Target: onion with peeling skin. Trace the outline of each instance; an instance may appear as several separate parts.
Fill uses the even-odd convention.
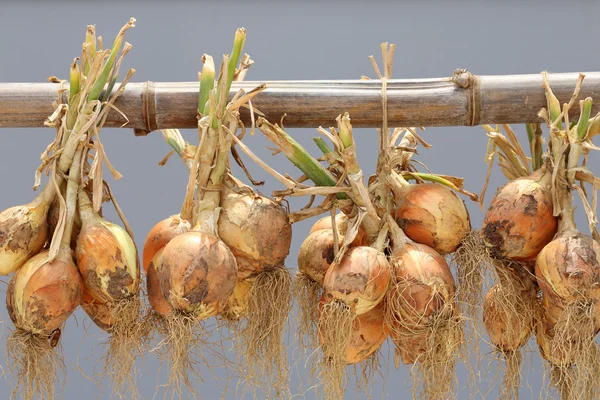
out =
[[[298,254],[298,269],[320,285],[323,285],[324,278],[329,268],[335,257],[334,250],[334,238],[332,229],[326,230],[318,230],[313,232],[305,239],[300,248]]]
[[[143,265],[144,271],[147,271],[150,263],[158,251],[165,247],[168,242],[179,234],[185,233],[191,230],[191,226],[189,222],[181,218],[180,215],[173,215],[159,222],[151,229],[146,238],[143,251]]]
[[[165,246],[159,261],[155,266],[161,290],[163,295],[173,309],[185,313],[191,313],[201,320],[216,315],[233,292],[237,281],[237,267],[236,260],[229,248],[218,237],[205,233],[194,231],[178,235]]]
[[[39,195],[29,204],[8,208],[0,213],[0,275],[7,275],[17,270],[30,258],[40,252],[46,243],[48,231],[47,216],[55,194],[54,185],[49,183]]]
[[[382,301],[390,284],[391,270],[386,256],[381,252],[371,247],[359,246],[350,249],[344,256],[339,264],[332,264],[325,275],[323,286],[328,299],[336,299],[346,303],[354,314],[360,315],[369,311]]]
[[[77,242],[75,254],[77,265],[90,295],[99,302],[108,304],[117,303],[138,294],[139,290],[140,276],[139,262],[135,245],[128,233],[120,226],[105,220],[92,211],[90,201],[86,193],[81,191],[79,196],[80,200],[79,209],[82,221],[82,227]]]
[[[513,309],[508,309],[501,305],[503,302],[502,286],[496,285],[490,289],[485,297],[483,307],[483,323],[492,344],[502,351],[509,352],[515,352],[520,348],[528,341],[532,334],[534,329],[534,315],[523,307],[520,307],[519,300],[512,305]]]
[[[26,262],[20,270],[11,277],[6,294],[8,314],[16,327],[37,335],[49,335],[54,331],[62,326],[79,304],[83,289],[83,284],[80,276],[73,262],[68,262],[71,254],[59,254],[54,260],[48,261],[48,251],[43,251]]]
[[[468,211],[463,201],[450,189],[440,184],[429,183],[427,184],[412,184],[404,187],[395,193],[396,199],[396,209],[395,216],[396,220],[407,236],[415,242],[427,245],[442,254],[447,254],[455,251],[471,229]]]
[[[219,314],[228,321],[237,321],[248,315],[248,308],[253,281],[252,279],[247,279],[245,280],[238,280],[232,294],[227,301],[223,309]]]
[[[111,311],[109,307],[104,303],[102,303],[97,300],[84,288],[82,295],[80,304],[82,308],[86,313],[99,328],[107,332],[113,326],[114,322],[111,316]]]
[[[292,230],[288,215],[284,207],[265,197],[260,196],[230,193],[219,203],[222,208],[218,222],[218,228],[219,236],[236,257],[238,268],[238,275],[241,280],[257,274],[263,271],[283,265],[291,247]]]
[[[344,214],[336,214],[335,218],[336,220],[336,225],[338,229],[338,233],[340,237],[340,246],[344,235],[346,234],[348,227],[348,217]],[[320,219],[312,226],[310,232],[309,230],[309,235],[317,231],[322,230],[332,230],[331,216],[327,216]],[[368,245],[367,237],[366,233],[362,227],[359,227],[358,232],[356,236],[351,245],[354,246]]]
[[[553,216],[553,205],[550,192],[546,187],[548,176],[544,174],[543,168],[528,177],[520,178],[509,182],[498,189],[486,212],[481,232],[483,240],[489,248],[491,255],[496,258],[506,258],[520,261],[533,259],[553,238],[557,230],[557,218]]]
[[[164,248],[158,251],[150,263],[146,272],[147,294],[150,305],[154,311],[163,316],[166,316],[173,310],[161,290],[158,273],[155,266],[161,262],[161,259]]]
[[[353,321],[349,342],[346,348],[345,356],[345,360],[348,365],[358,363],[365,360],[379,349],[379,348],[387,338],[389,334],[389,328],[385,321],[384,302],[380,302],[376,307],[369,311],[358,316]],[[327,300],[324,295],[319,303],[319,310],[321,310],[323,305]],[[328,347],[323,345],[323,335],[319,334],[319,340],[323,349]]]

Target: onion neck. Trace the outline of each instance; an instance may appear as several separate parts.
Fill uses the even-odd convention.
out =
[[[391,248],[393,253],[399,251],[408,243],[412,243],[412,241],[404,232],[399,226],[395,220],[392,216],[388,215],[387,224],[389,227],[390,232]]]
[[[82,187],[80,187],[79,190],[78,200],[79,210],[80,217],[83,225],[88,224],[93,222],[100,217],[93,211],[92,203],[88,195]]]

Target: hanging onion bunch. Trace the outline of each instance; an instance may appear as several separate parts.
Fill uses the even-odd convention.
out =
[[[57,128],[56,139],[42,155],[42,165],[37,169],[35,187],[39,187],[43,171],[52,172],[48,184],[32,205],[22,208],[21,221],[14,219],[19,212],[13,213],[13,221],[3,226],[3,247],[11,251],[2,253],[3,272],[16,271],[10,281],[7,291],[7,309],[16,329],[8,339],[7,354],[16,379],[14,394],[21,393],[24,398],[54,398],[55,382],[64,366],[61,355],[56,351],[63,325],[80,303],[85,290],[84,282],[75,263],[72,246],[76,232],[77,200],[87,144],[102,126],[110,108],[104,105],[113,102],[133,73],[131,70],[118,92],[110,96],[122,58],[128,50],[128,44],[118,60],[116,56],[121,46],[124,32],[135,25],[133,17],[119,34],[113,50],[96,49],[94,27],[89,27],[79,65],[76,60],[71,64],[68,105],[60,104],[45,124]],[[48,248],[40,252],[46,241],[48,226],[52,222],[52,238],[48,243]],[[49,218],[48,211],[53,203],[59,210]],[[53,79],[61,84],[59,95],[64,91],[64,82]],[[110,88],[103,95],[103,90],[108,82]],[[64,184],[65,174],[68,174],[68,183]]]
[[[588,399],[597,398],[600,388],[596,379],[600,369],[600,353],[594,337],[600,328],[600,314],[597,307],[600,296],[600,249],[595,206],[596,191],[595,176],[585,167],[589,152],[595,149],[591,139],[600,132],[600,114],[591,119],[592,98],[579,101],[580,115],[576,124],[569,124],[569,111],[576,99],[584,77],[580,75],[572,100],[561,108],[549,85],[546,74],[543,74],[548,108],[541,113],[546,119],[550,132],[548,147],[548,157],[552,162],[554,172],[551,183],[553,214],[558,217],[558,228],[556,236],[538,253],[535,264],[535,275],[542,294],[543,316],[537,331],[541,354],[551,365],[553,382],[562,395],[569,398]],[[592,236],[579,232],[575,225],[572,193],[575,189],[581,195]],[[592,183],[593,190],[591,206],[583,183]]]
[[[246,362],[239,364],[240,371],[253,386],[266,371],[269,386],[277,390],[287,386],[287,371],[282,333],[289,310],[289,275],[283,266],[291,241],[291,226],[285,209],[279,204],[255,193],[232,176],[229,171],[229,155],[236,132],[241,125],[238,109],[265,87],[261,86],[247,93],[241,91],[227,104],[227,98],[233,79],[242,80],[252,62],[247,55],[240,57],[245,41],[245,29],[237,29],[232,54],[224,57],[217,83],[212,57],[203,55],[204,66],[200,76],[199,115],[199,143],[196,147],[185,143],[177,131],[167,130],[163,132],[168,142],[183,159],[190,173],[186,195],[181,213],[157,224],[147,237],[144,252],[144,265],[148,265],[147,272],[148,291],[151,306],[166,324],[169,348],[166,355],[171,366],[170,382],[177,393],[183,383],[192,391],[193,384],[188,377],[188,371],[196,373],[192,356],[204,339],[193,331],[197,322],[217,315],[236,320],[243,319],[245,324],[230,327],[239,331]]]

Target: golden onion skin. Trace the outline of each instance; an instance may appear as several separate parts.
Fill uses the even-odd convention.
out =
[[[146,272],[147,295],[150,305],[154,311],[163,316],[167,316],[172,310],[170,305],[164,296],[160,286],[159,277],[155,266],[159,264],[164,248],[158,251],[150,263]]]
[[[48,228],[47,217],[50,206],[51,205],[37,197],[34,201],[26,205],[17,206],[6,209],[0,213],[0,275],[7,275],[17,270],[30,258],[40,252],[46,243]]]
[[[177,236],[166,245],[160,258],[160,262],[155,265],[157,272],[162,293],[172,308],[182,312],[198,314],[198,318],[203,319],[216,315],[233,292],[237,281],[237,266],[235,257],[223,241],[212,235],[200,232],[189,232]]]
[[[179,234],[185,233],[191,230],[191,226],[189,222],[183,219],[178,215],[174,215],[159,222],[151,229],[146,238],[143,251],[143,265],[144,271],[147,271],[149,265],[156,254],[160,250],[172,239]]]
[[[409,324],[413,324],[417,327],[424,326],[429,322],[429,318],[444,307],[447,303],[453,301],[455,290],[454,278],[444,258],[437,252],[428,246],[416,243],[407,243],[400,248],[394,251],[391,258],[396,280],[402,287],[401,295],[407,307],[402,310],[404,314],[400,319]]]
[[[238,264],[238,276],[242,279],[255,275],[263,270],[278,267],[283,264],[290,250],[292,235],[292,228],[285,208],[273,201],[261,196],[242,195],[235,193],[229,193],[221,202],[222,208],[218,222],[218,230],[220,238],[229,248],[235,256]]]
[[[356,315],[360,315],[369,311],[382,301],[389,286],[391,275],[390,265],[385,255],[372,247],[360,246],[349,249],[342,259],[339,264],[332,264],[326,273],[323,284],[327,298],[340,300],[347,304]]]
[[[48,335],[63,325],[79,304],[83,291],[83,282],[74,264],[61,261],[60,256],[48,263],[48,252],[44,251],[28,260],[19,271],[12,276],[7,289],[7,307],[8,313],[15,326],[35,334]]]
[[[389,335],[395,345],[404,365],[411,365],[417,362],[418,358],[427,352],[427,342],[429,335],[428,333],[417,333],[411,332],[407,329],[397,324],[393,324],[396,326],[390,331]]]
[[[338,229],[338,233],[340,237],[340,246],[344,235],[346,234],[348,227],[348,219],[345,214],[336,214],[336,225]],[[327,216],[320,219],[312,226],[310,232],[309,230],[309,235],[316,231],[323,230],[332,230],[331,216]],[[367,237],[366,233],[362,227],[359,227],[357,234],[351,245],[356,246],[368,245]]]
[[[353,321],[352,326],[352,330],[345,354],[345,360],[348,365],[355,364],[365,360],[375,352],[385,341],[390,333],[388,325],[385,322],[385,315],[384,302],[380,302],[376,307],[369,311],[356,317]],[[322,295],[319,305],[320,312],[323,306],[328,300]],[[326,348],[323,344],[323,334],[318,335],[322,348]]]
[[[108,331],[113,325],[113,320],[111,316],[111,311],[107,304],[101,303],[97,300],[84,288],[80,304],[82,308],[85,312],[98,327],[104,331]]]
[[[334,250],[334,240],[333,231],[329,229],[327,230],[318,230],[312,233],[305,239],[300,248],[298,254],[298,269],[309,277],[314,281],[322,285],[326,274],[335,257]]]
[[[568,231],[561,234],[554,240],[544,247],[537,257],[535,268],[537,281],[544,295],[549,297],[558,296],[562,302],[569,302],[581,298],[596,300],[600,300],[600,245],[589,236],[576,231]]]
[[[226,302],[220,314],[222,317],[230,321],[237,321],[248,315],[248,308],[252,286],[254,281],[250,278],[245,280],[238,280],[234,289],[233,293]]]
[[[405,187],[396,200],[397,205],[395,215],[396,221],[408,237],[415,242],[427,245],[442,254],[447,254],[455,251],[471,229],[468,211],[464,203],[451,189],[439,184],[416,184]]]
[[[486,212],[481,233],[484,241],[488,247],[492,256],[501,259],[510,259],[521,261],[533,259],[555,236],[557,229],[557,218],[553,216],[553,205],[550,195],[539,182],[541,178],[540,172],[529,177],[521,178],[509,182],[498,189]]]
[[[85,219],[78,239],[75,254],[77,265],[85,283],[86,288],[93,297],[101,303],[115,303],[137,294],[139,290],[140,275],[139,262],[135,245],[125,230],[119,226],[99,218],[89,220]]]
[[[534,316],[526,310],[520,310],[516,309],[512,314],[509,309],[505,309],[499,304],[502,287],[499,285],[495,285],[490,289],[485,297],[483,307],[483,323],[492,344],[502,351],[515,352],[528,341],[532,334],[534,329]]]

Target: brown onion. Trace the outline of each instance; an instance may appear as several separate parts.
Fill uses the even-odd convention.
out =
[[[507,309],[503,304],[504,300],[503,287],[499,285],[495,285],[489,291],[484,299],[483,310],[483,324],[493,345],[502,351],[511,352],[516,351],[524,345],[532,335],[534,327],[534,315],[523,307],[520,307],[519,301],[514,302],[512,309]]]
[[[8,208],[0,213],[0,275],[7,275],[18,269],[30,258],[40,252],[46,243],[48,229],[47,216],[54,197],[55,190],[53,185],[48,184],[44,190],[29,204]]]
[[[79,208],[82,221],[82,227],[77,242],[75,254],[77,265],[90,295],[101,303],[115,303],[138,294],[139,290],[140,276],[139,261],[135,244],[127,232],[121,227],[102,218],[91,210],[91,203],[83,190],[80,194],[80,201]]]
[[[257,274],[261,271],[280,266],[284,263],[291,247],[292,230],[288,215],[284,207],[265,197],[254,195],[244,195],[230,192],[221,202],[222,209],[218,222],[218,232],[220,237],[235,256],[238,264],[238,274],[241,280]]]
[[[241,280],[237,282],[232,295],[228,299],[223,309],[219,314],[226,319],[232,321],[236,321],[248,315],[248,309],[253,281],[252,279],[248,279],[244,280]]]
[[[345,360],[347,364],[356,364],[366,359],[370,356],[381,346],[388,336],[389,332],[389,328],[385,322],[384,303],[380,302],[376,307],[369,311],[358,316],[352,321],[352,329],[345,354]],[[323,305],[326,301],[325,297],[323,296],[319,305],[320,311]],[[327,346],[323,346],[323,335],[319,335],[319,339],[323,348],[326,350]]]
[[[300,248],[298,254],[298,269],[320,285],[323,285],[325,275],[335,257],[334,250],[334,241],[333,230],[318,230],[312,233],[305,239]]]
[[[533,259],[553,238],[557,229],[557,219],[553,215],[553,206],[550,192],[546,188],[544,172],[540,169],[530,176],[511,181],[499,188],[485,214],[482,230],[482,238],[490,250],[492,256],[498,258],[507,258],[515,260],[526,260]]]
[[[439,184],[412,184],[403,188],[396,197],[396,211],[395,216],[399,225],[408,237],[414,241],[431,247],[442,254],[453,253],[471,229],[469,215],[464,203],[451,189]]]
[[[99,328],[105,331],[107,331],[113,326],[114,322],[111,316],[111,311],[109,307],[104,303],[102,303],[97,300],[84,288],[82,295],[80,304],[82,308],[86,313]]]
[[[67,262],[70,256],[64,257],[59,254],[54,260],[48,261],[48,251],[43,251],[26,262],[20,270],[12,276],[7,289],[7,309],[10,317],[16,327],[35,334],[48,335],[63,325],[79,304],[83,289],[83,284],[80,276],[73,262]]]
[[[160,250],[173,238],[179,234],[187,232],[191,230],[190,224],[188,221],[181,219],[180,215],[174,215],[159,222],[151,229],[146,238],[143,251],[143,265],[144,271],[147,271],[149,265],[156,254]]]
[[[336,224],[340,238],[340,244],[343,237],[346,233],[348,228],[348,217],[344,214],[336,214],[335,218],[336,220]],[[309,230],[309,235],[317,231],[325,229],[326,230],[332,230],[331,216],[327,216],[320,219],[312,226],[310,232]],[[368,245],[367,237],[366,233],[362,227],[359,227],[358,232],[355,238],[352,243],[352,246]]]
[[[344,256],[339,264],[332,264],[326,273],[323,284],[327,298],[340,300],[347,304],[356,315],[360,315],[369,311],[379,304],[384,297],[390,283],[391,271],[387,258],[383,253],[371,247],[359,246],[350,249]]]
[[[237,281],[237,267],[236,260],[229,248],[218,238],[210,234],[192,231],[187,233],[181,234],[171,240],[165,247],[158,263],[155,265],[162,293],[172,308],[181,312],[192,313],[200,319],[204,319],[216,315],[233,292]]]

